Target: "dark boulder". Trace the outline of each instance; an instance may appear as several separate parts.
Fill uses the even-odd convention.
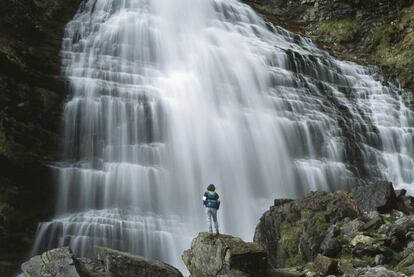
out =
[[[266,253],[263,247],[258,244],[245,242],[238,238],[227,235],[223,235],[215,236],[208,233],[201,233],[192,241],[191,248],[183,253],[182,257],[185,264],[192,276],[204,276],[208,277],[219,276],[267,276],[267,262]]]
[[[379,181],[377,182],[372,182],[365,185],[359,186],[352,190],[352,197],[357,203],[361,211],[367,212],[371,211],[376,210],[382,213],[390,211],[395,207],[396,203],[396,197],[394,189],[392,183],[387,181]]]
[[[146,258],[111,249],[102,247],[96,247],[95,250],[97,258],[104,266],[106,274],[105,277],[119,277],[123,276],[134,277],[181,277],[183,276],[179,270],[172,266],[160,261],[146,259]]]
[[[322,242],[320,246],[321,252],[324,255],[330,257],[336,257],[340,252],[342,248],[342,244],[341,243],[337,237],[339,235],[340,231],[340,230],[336,225],[332,225],[329,229],[327,234]]]
[[[314,261],[314,267],[317,272],[322,274],[324,276],[331,274],[335,274],[338,273],[338,261],[325,256],[318,254]]]
[[[291,267],[306,262],[313,261],[319,252],[321,254],[321,245],[324,240],[330,226],[346,218],[355,218],[360,216],[360,212],[356,204],[348,193],[339,191],[334,193],[320,192],[312,193],[301,200],[297,200],[285,203],[277,206],[273,206],[266,212],[262,216],[259,223],[256,228],[254,241],[264,246],[267,252],[270,265],[274,267]],[[326,245],[331,244],[327,239]],[[334,241],[332,245],[336,248]],[[331,247],[326,247],[326,250]]]
[[[396,209],[404,213],[409,215],[414,213],[414,197],[402,195],[397,198],[396,205]]]

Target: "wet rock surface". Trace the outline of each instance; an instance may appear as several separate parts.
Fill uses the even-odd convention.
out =
[[[255,243],[247,243],[238,238],[227,235],[221,235],[217,236],[207,233],[200,233],[192,242],[190,249],[185,251],[182,257],[185,264],[192,276],[204,276],[208,277],[217,276],[267,276],[267,262],[266,253],[263,247]]]

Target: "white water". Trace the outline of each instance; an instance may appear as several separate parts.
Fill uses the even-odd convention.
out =
[[[104,245],[163,260],[183,269],[180,255],[197,233],[206,229],[201,197],[207,184],[215,183],[222,200],[219,221],[222,231],[251,241],[257,221],[275,198],[300,196],[311,190],[331,190],[359,184],[361,179],[388,179],[413,192],[414,172],[413,126],[414,114],[403,101],[410,101],[409,96],[396,88],[383,86],[379,75],[372,69],[336,60],[314,46],[310,41],[278,28],[268,25],[247,6],[233,0],[90,0],[83,3],[74,19],[67,25],[62,52],[63,73],[69,80],[70,96],[64,110],[64,148],[61,162],[55,167],[58,178],[58,202],[56,219],[39,226],[34,252],[62,245],[70,245],[78,255],[91,255],[92,245]]]

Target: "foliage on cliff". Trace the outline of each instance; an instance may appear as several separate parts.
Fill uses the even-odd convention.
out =
[[[319,0],[304,0],[300,1],[282,0],[243,0],[250,4],[258,11],[263,14],[271,21],[288,29],[310,37],[321,47],[342,58],[364,64],[371,64],[379,66],[391,79],[398,79],[402,86],[414,91],[414,81],[412,77],[414,73],[414,0],[385,1],[337,0],[333,1]]]

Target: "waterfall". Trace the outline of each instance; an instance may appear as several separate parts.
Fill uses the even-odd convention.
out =
[[[267,23],[248,6],[235,0],[89,0],[83,1],[74,19],[67,24],[61,52],[63,74],[68,80],[69,97],[64,108],[62,159],[53,167],[57,177],[58,198],[55,219],[39,224],[33,252],[69,244],[78,256],[91,256],[94,245],[102,245],[166,261],[182,269],[180,255],[198,232],[207,230],[201,198],[207,185],[214,182],[223,201],[218,220],[222,231],[251,241],[257,221],[275,198],[298,197],[312,190],[348,189],[366,180],[386,179],[414,194],[414,125],[413,100],[410,94],[385,81],[376,69],[336,59],[318,48],[309,40]]]

